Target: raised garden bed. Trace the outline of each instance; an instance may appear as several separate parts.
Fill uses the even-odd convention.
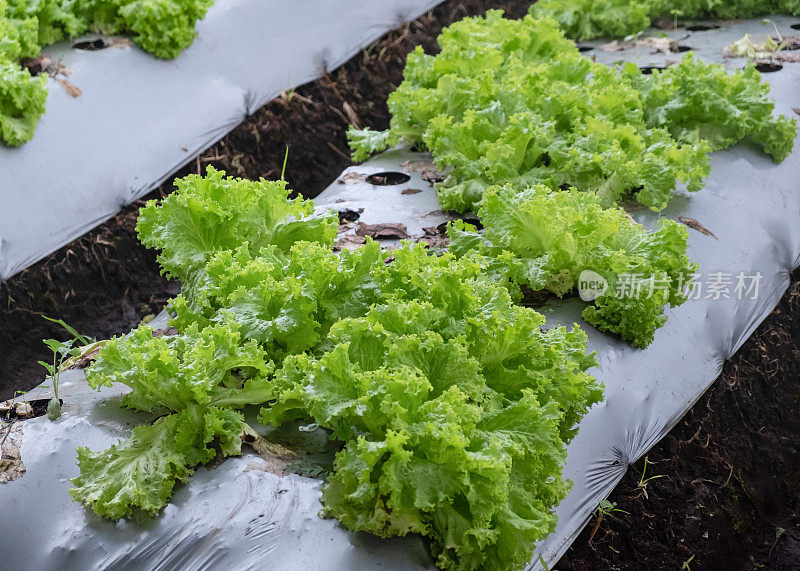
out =
[[[724,552],[721,550],[715,551],[711,550],[705,552],[705,557],[709,559],[709,564],[717,564],[722,562],[730,561],[724,558],[730,554],[732,561],[734,557],[743,557],[746,555],[753,555],[753,553],[748,554],[744,554],[739,552],[736,553]],[[226,154],[225,149],[221,152],[215,149],[217,154],[212,155],[211,156],[209,152],[210,157],[219,157],[217,160],[224,165],[224,163],[228,162],[228,168],[230,168],[231,164],[234,160],[236,156],[235,153],[232,157],[230,153]],[[631,563],[631,559],[637,562],[636,555],[632,553],[629,560],[627,562],[623,560],[621,561],[613,559],[613,556],[604,555],[600,557],[605,557],[607,561],[616,561],[615,564],[619,564],[623,566],[627,563],[635,565],[635,563]],[[754,534],[751,545],[756,546],[760,545],[759,541],[761,541],[758,537],[764,537],[764,534],[768,532],[772,532],[772,530],[768,530],[760,529],[760,535]],[[651,484],[649,490],[660,489],[660,481],[656,480]],[[656,463],[647,469],[649,470],[648,474],[659,474],[660,472],[653,467],[658,465]],[[680,561],[678,562],[676,557],[676,563],[682,563],[688,560],[690,556],[684,556],[686,555],[683,551],[679,551],[681,557],[685,557]],[[699,555],[689,564],[706,565],[701,560]],[[652,555],[648,556],[653,558],[652,561],[655,561],[658,556],[659,551],[652,549]],[[648,503],[647,507],[642,506],[642,512],[647,514],[651,513],[651,508]],[[761,547],[754,547],[754,550],[759,557],[764,555],[758,550],[762,550]],[[158,309],[158,301],[151,306],[150,310],[153,311]],[[792,533],[787,534],[789,535],[783,534],[783,538],[789,541],[792,537]],[[159,290],[169,295],[169,290],[163,285],[158,286],[165,289]],[[606,530],[606,526],[601,526],[599,533],[602,535]],[[594,540],[595,544],[599,541],[600,535],[595,535]],[[702,464],[699,466],[694,465],[694,469],[698,470],[702,469]],[[788,555],[784,555],[781,557],[786,557],[791,555],[791,547],[788,550]],[[592,560],[588,559],[583,561],[588,561],[587,565],[593,565]],[[624,507],[619,499],[616,499],[616,501],[620,502],[619,508],[624,508]],[[292,103],[290,102],[284,106],[288,109]],[[675,534],[675,530],[670,527],[670,533]],[[125,330],[127,327],[124,326],[119,328],[120,331]],[[569,556],[568,554],[565,563],[566,565],[569,561]],[[606,521],[617,521],[616,519],[610,518]],[[780,537],[776,537],[776,540],[784,541]],[[300,90],[301,91],[296,92],[302,95],[304,91]],[[616,545],[612,545],[615,549],[619,549]],[[636,530],[636,527],[632,525],[631,528]],[[273,107],[280,104],[272,104],[272,108]],[[762,561],[766,559],[757,559],[757,561]],[[329,140],[325,140],[327,147],[327,142],[331,142]],[[737,525],[741,525],[741,522],[738,523],[734,522]],[[613,527],[610,529],[614,530],[617,528]],[[343,87],[340,83],[338,87]],[[789,432],[789,436],[785,437],[786,438],[792,435]],[[241,158],[238,162],[241,164]],[[638,532],[641,533],[641,529],[638,530]],[[653,541],[652,543],[657,543],[657,541]],[[699,551],[703,554],[702,550],[697,550]],[[332,151],[334,155],[337,153]],[[290,173],[290,179],[291,177],[291,170]],[[383,126],[378,124],[377,126]],[[344,148],[343,144],[341,148]],[[273,161],[275,158],[273,155]],[[792,521],[790,517],[789,521]],[[64,314],[59,314],[62,316]],[[294,186],[297,188],[297,185]],[[680,469],[680,466],[677,467]],[[796,522],[793,523],[796,525]],[[336,176],[335,174],[332,176]],[[795,356],[796,358],[796,351]],[[790,542],[789,545],[791,546]]]

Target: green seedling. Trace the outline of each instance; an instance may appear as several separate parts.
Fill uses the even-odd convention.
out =
[[[637,66],[640,59],[640,49],[639,40],[645,30],[640,30],[638,33],[626,36],[624,39],[625,42],[634,42],[636,49],[636,54]]]
[[[678,29],[678,18],[679,16],[683,16],[683,11],[678,9],[673,9],[668,12],[673,16],[673,29],[676,30]]]
[[[289,150],[289,146],[287,145],[286,147],[284,159],[281,172],[280,180],[283,181],[285,180],[285,175],[288,158]]]
[[[695,555],[692,555],[692,556],[682,563],[681,570],[682,571],[691,571],[690,564],[693,560],[695,557]]]
[[[644,466],[642,474],[637,486],[641,490],[647,500],[649,497],[647,491],[647,486],[650,481],[660,478],[664,477],[664,475],[657,475],[646,478],[646,471],[648,463],[647,458],[645,458]]]
[[[591,543],[601,524],[604,518],[609,517],[613,517],[613,513],[622,513],[630,516],[629,512],[616,507],[617,506],[616,502],[612,502],[606,499],[605,499],[600,501],[600,502],[594,513],[596,517],[596,520],[590,533],[589,542]]]
[[[94,339],[82,335],[62,320],[42,316],[47,320],[63,327],[73,338],[63,342],[53,339],[44,339],[44,344],[52,351],[52,363],[44,361],[38,361],[48,372],[52,382],[54,397],[48,402],[47,411],[48,420],[54,421],[61,416],[61,407],[58,390],[60,374],[65,361],[82,353],[83,347],[94,344]]]
[[[783,45],[784,41],[783,38],[778,29],[776,23],[771,20],[767,18],[765,18],[761,20],[762,25],[772,25],[779,43]]]

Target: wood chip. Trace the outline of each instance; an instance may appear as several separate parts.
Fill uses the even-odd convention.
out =
[[[402,196],[403,195],[412,195],[417,194],[422,192],[422,190],[421,189],[413,188],[406,188],[401,191]]]
[[[800,108],[795,107],[795,108],[792,109],[794,113],[795,112],[798,115],[800,115]]]
[[[65,91],[70,97],[76,98],[82,95],[82,91],[76,86],[67,80],[66,79],[56,78],[55,80]]]
[[[371,237],[375,239],[388,239],[395,238],[404,239],[409,238],[406,225],[399,223],[390,223],[368,224],[361,222],[356,230],[356,234],[360,236]]]
[[[716,235],[712,232],[704,227],[700,222],[693,218],[685,217],[678,217],[679,221],[688,227],[693,229],[705,235],[713,237],[716,239],[718,239]]]

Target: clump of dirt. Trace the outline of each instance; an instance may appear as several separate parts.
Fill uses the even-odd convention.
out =
[[[634,464],[608,499],[630,514],[618,513],[604,520],[590,543],[591,521],[559,563],[557,569],[727,569],[800,569],[800,416],[796,413],[800,404],[800,270],[780,303],[724,368],[722,375],[684,418],[647,456],[647,476],[663,476],[647,482],[646,493],[639,485],[645,459]]]

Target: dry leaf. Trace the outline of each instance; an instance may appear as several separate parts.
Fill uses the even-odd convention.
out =
[[[76,86],[70,82],[64,79],[56,78],[55,80],[65,91],[70,97],[76,98],[82,95],[82,91]]]
[[[422,228],[424,235],[416,240],[417,243],[426,243],[429,248],[445,248],[449,245],[450,241],[449,237],[440,225],[436,227],[426,227]]]
[[[644,40],[636,42],[639,45],[643,45],[651,47],[654,49],[653,54],[661,53],[668,54],[673,53],[677,47],[677,42],[669,38],[649,37]]]
[[[244,422],[240,438],[244,444],[248,445],[258,454],[263,458],[264,463],[260,465],[255,465],[251,464],[252,468],[248,465],[248,469],[257,469],[272,473],[279,476],[285,475],[285,467],[288,460],[295,458],[298,455],[293,451],[278,444],[270,442],[258,433],[251,427]]]
[[[348,250],[353,250],[366,243],[366,239],[364,236],[360,236],[353,234],[346,234],[335,243],[333,247],[334,250],[339,251],[347,249]]]
[[[338,183],[343,184],[351,185],[363,183],[365,182],[367,175],[353,171],[349,171],[342,176],[338,181]]]
[[[106,37],[105,40],[107,47],[118,48],[122,48],[132,46],[133,42],[129,38],[117,36],[113,36],[109,37]]]
[[[21,438],[22,426],[20,423],[12,422],[0,428],[0,484],[8,483],[17,479],[25,474],[26,470],[21,458],[21,454],[19,448]]]
[[[713,238],[718,239],[716,235],[712,232],[704,227],[700,222],[693,218],[685,217],[678,217],[679,221],[688,227],[693,229],[705,235],[715,237]]]
[[[24,419],[29,418],[34,416],[34,411],[31,405],[26,402],[21,402],[16,404],[15,411],[17,418]]]
[[[397,238],[402,239],[409,238],[406,225],[399,223],[390,223],[368,224],[361,222],[356,230],[356,234],[360,236],[368,236],[377,239]]]
[[[600,47],[603,51],[610,52],[615,52],[622,51],[633,48],[634,46],[633,42],[622,42],[615,40],[607,44],[601,45]]]
[[[401,191],[402,196],[403,195],[412,195],[417,194],[422,192],[422,190],[421,189],[413,188],[406,188]]]
[[[407,172],[411,173],[415,172],[419,172],[422,179],[430,183],[440,182],[444,179],[445,175],[437,169],[436,165],[433,162],[420,160],[409,160],[400,164],[401,168]]]

